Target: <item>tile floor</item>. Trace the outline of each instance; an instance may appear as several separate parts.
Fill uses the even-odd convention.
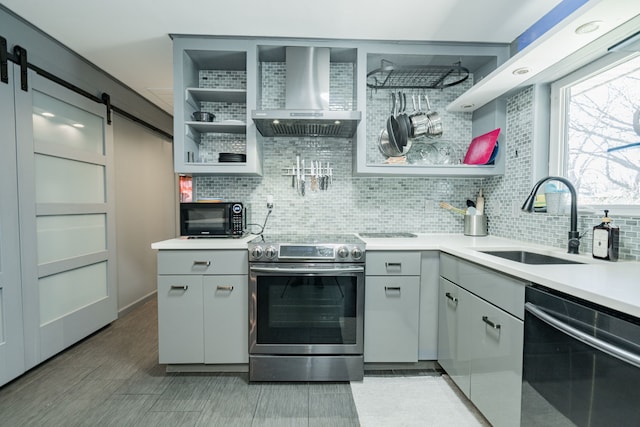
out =
[[[164,365],[157,364],[157,307],[154,299],[137,308],[98,332],[0,388],[0,427],[29,426],[296,426],[403,426],[452,425],[469,426],[482,425],[483,420],[456,392],[443,377],[432,373],[415,378],[409,377],[368,375],[360,383],[249,383],[245,374],[166,374]],[[448,400],[447,411],[462,414],[462,424],[437,424],[445,395]],[[389,404],[389,412],[383,411],[384,405],[376,399],[385,395],[384,403]]]

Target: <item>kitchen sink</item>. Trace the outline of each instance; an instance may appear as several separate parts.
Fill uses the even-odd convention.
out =
[[[480,252],[509,260],[527,264],[543,265],[554,264],[584,264],[580,262],[553,256],[518,250],[501,250],[499,251],[480,251]]]

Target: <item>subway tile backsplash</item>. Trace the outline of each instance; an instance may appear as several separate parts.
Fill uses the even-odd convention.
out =
[[[535,243],[566,249],[569,215],[525,214],[519,209],[532,187],[531,174],[533,114],[532,109],[533,93],[529,87],[508,98],[505,137],[506,168],[504,176],[481,179],[425,177],[355,177],[352,173],[353,140],[322,138],[266,138],[263,145],[264,173],[262,177],[196,176],[194,180],[195,197],[219,197],[226,200],[240,200],[249,206],[253,232],[260,231],[266,216],[266,195],[274,195],[275,207],[267,223],[265,233],[326,233],[404,231],[426,233],[463,233],[463,217],[438,207],[440,200],[464,208],[466,199],[475,197],[482,186],[485,195],[490,234]],[[298,195],[285,171],[295,165],[297,155],[305,159],[307,167],[311,159],[329,163],[333,171],[333,180],[327,191],[311,191],[308,186],[305,197]],[[613,219],[621,229],[620,259],[640,260],[640,218]],[[591,253],[591,228],[600,222],[600,215],[579,215],[579,231],[586,233],[581,243],[580,253]],[[439,95],[434,93],[434,104],[443,109],[446,104],[440,98],[445,91]],[[280,91],[280,84],[269,88],[262,87],[263,93]],[[271,64],[275,69],[280,68],[280,64]],[[465,128],[459,128],[461,133],[467,132]]]
[[[531,166],[533,141],[533,88],[526,88],[508,99],[507,103],[506,156],[505,176],[487,179],[484,184],[486,195],[487,214],[490,221],[489,229],[491,234],[561,248],[567,248],[569,225],[569,215],[552,215],[544,213],[532,214],[522,212],[520,208],[533,187]],[[629,217],[617,218],[613,215],[614,223],[620,227],[620,259],[640,261],[640,218]],[[592,227],[600,223],[603,215],[599,213],[595,215],[578,215],[578,229],[583,236],[580,246],[580,253],[591,253]]]

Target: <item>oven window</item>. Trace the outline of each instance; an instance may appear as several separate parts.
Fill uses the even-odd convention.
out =
[[[257,344],[355,344],[357,329],[357,277],[353,276],[259,276],[257,280]]]

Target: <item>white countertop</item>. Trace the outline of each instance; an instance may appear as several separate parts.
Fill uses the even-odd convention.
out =
[[[247,243],[257,237],[256,235],[249,235],[239,238],[226,238],[222,237],[218,238],[194,238],[180,237],[153,243],[150,248],[160,250],[215,250],[238,249],[247,249]]]
[[[490,236],[482,237],[470,237],[461,235],[441,234],[418,234],[417,238],[380,239],[364,238],[367,250],[438,250],[525,280],[529,281],[597,303],[640,318],[640,263],[625,261],[612,262],[594,259],[590,254],[572,255],[561,249]],[[499,250],[524,250],[582,262],[581,264],[531,265],[508,260],[480,252],[482,250]]]
[[[561,249],[490,236],[482,237],[471,237],[454,234],[417,234],[416,238],[362,238],[366,243],[366,250],[438,250],[525,280],[552,288],[617,310],[640,318],[640,263],[626,261],[610,262],[593,259],[590,254],[572,255]],[[161,250],[184,249],[199,250],[222,249],[247,249],[247,243],[257,236],[250,235],[239,239],[219,238],[193,239],[179,238],[153,243],[151,248]],[[585,264],[532,265],[511,261],[479,252],[480,250],[520,249],[578,261]]]

